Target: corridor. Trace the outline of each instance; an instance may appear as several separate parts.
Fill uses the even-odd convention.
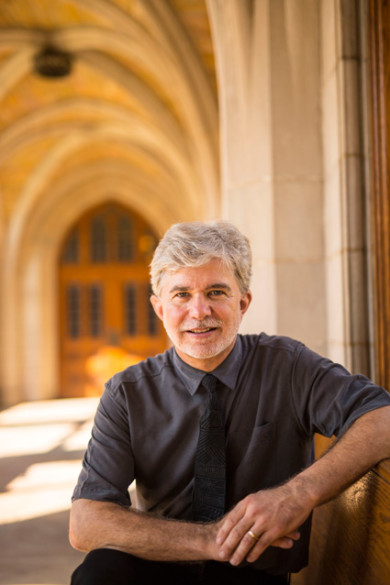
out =
[[[89,438],[93,418],[98,398],[81,398],[21,403],[0,413],[0,585],[68,585],[71,573],[83,557],[82,553],[73,550],[68,543],[68,516],[71,496],[81,465],[81,459]]]

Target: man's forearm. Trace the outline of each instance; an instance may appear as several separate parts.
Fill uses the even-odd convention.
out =
[[[217,553],[215,541],[217,529],[216,525],[211,524],[205,525],[158,518],[110,503],[81,499],[73,502],[70,519],[70,541],[73,547],[84,552],[99,548],[111,548],[123,551],[145,559],[159,561],[196,561],[217,558]]]
[[[300,484],[302,488],[309,491],[311,498],[315,500],[315,506],[321,505],[335,497],[358,479],[372,467],[380,461],[390,457],[390,407],[384,407],[368,413],[359,418],[351,427],[340,440],[336,441],[315,463],[297,476],[290,482]]]

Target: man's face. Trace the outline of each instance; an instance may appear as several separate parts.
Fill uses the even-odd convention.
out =
[[[161,320],[181,359],[192,366],[205,371],[212,371],[227,357],[234,345],[241,320],[251,301],[251,292],[241,293],[236,279],[232,271],[227,268],[217,258],[200,267],[183,268],[165,274],[160,297],[153,295],[151,299],[155,312]]]

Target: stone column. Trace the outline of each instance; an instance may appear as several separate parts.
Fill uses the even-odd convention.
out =
[[[326,342],[323,249],[322,164],[320,97],[319,6],[315,0],[258,0],[254,2],[238,0],[209,0],[208,5],[214,38],[219,86],[223,188],[223,214],[234,221],[251,239],[254,251],[254,306],[248,315],[247,330],[285,334],[299,338],[318,351],[326,352]]]
[[[244,325],[245,331],[262,331],[275,332],[277,321],[276,275],[274,259],[275,255],[275,230],[272,171],[271,99],[270,84],[269,9],[268,2],[257,2],[253,13],[250,9],[250,2],[239,0],[209,0],[208,5],[214,41],[219,92],[222,172],[222,216],[231,220],[248,236],[252,243],[254,271],[252,285],[253,303]]]

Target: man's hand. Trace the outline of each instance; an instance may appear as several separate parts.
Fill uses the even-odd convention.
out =
[[[312,510],[312,505],[304,495],[298,491],[294,481],[276,488],[265,490],[249,495],[236,505],[222,520],[217,536],[217,544],[220,548],[219,557],[220,561],[228,561],[233,565],[238,565],[244,561],[255,562],[268,546],[275,546],[287,549],[292,547],[295,541],[300,538],[299,528],[307,518]]]

